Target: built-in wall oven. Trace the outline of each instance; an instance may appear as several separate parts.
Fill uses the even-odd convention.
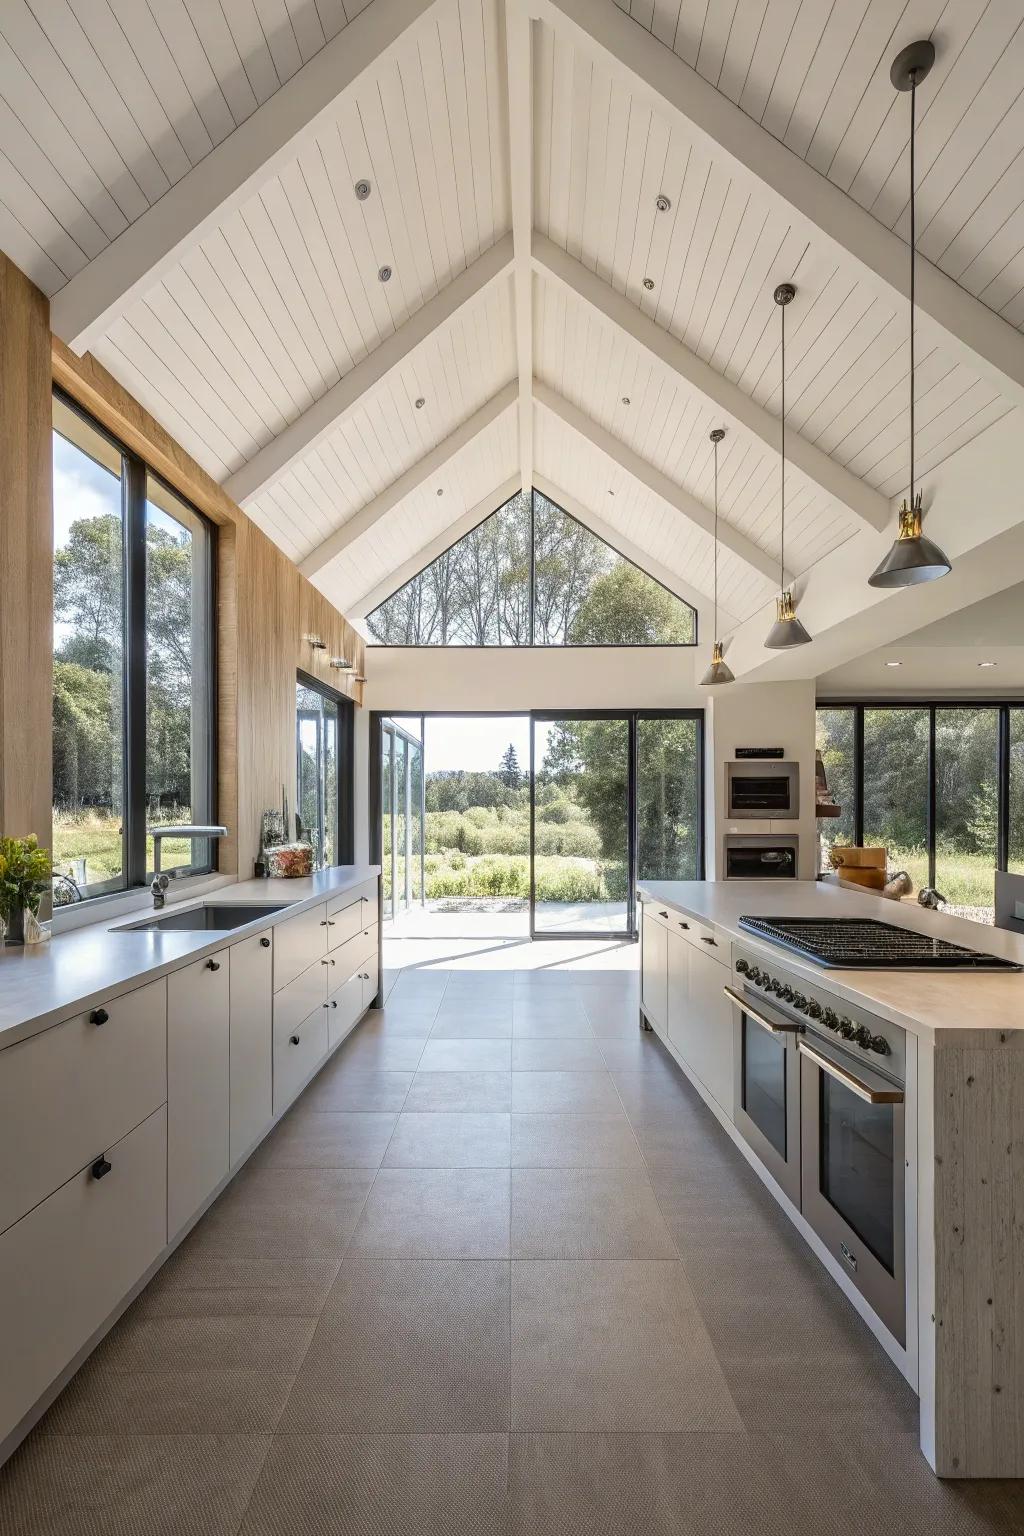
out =
[[[799,844],[796,835],[769,835],[731,833],[725,835],[723,842],[724,856],[724,876],[725,880],[748,879],[795,879],[797,874],[798,852]]]
[[[906,1036],[898,1026],[878,1019],[750,952],[733,946],[734,984],[726,988],[735,1008],[735,1126],[743,1138],[877,1316],[901,1345],[906,1343],[906,1269],[905,1236],[906,1178],[905,1118]]]
[[[745,759],[725,763],[727,819],[794,820],[799,818],[799,765],[795,762],[767,759]]]

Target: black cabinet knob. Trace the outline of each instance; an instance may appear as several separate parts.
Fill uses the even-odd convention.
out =
[[[220,968],[220,962],[211,959],[207,961],[206,968],[214,972],[218,971]]]
[[[97,1180],[101,1179],[107,1175],[112,1169],[112,1164],[104,1157],[99,1157],[91,1166],[91,1173],[93,1178]]]
[[[359,973],[359,979],[364,980],[370,980],[369,973]]]
[[[106,1009],[99,1007],[91,1012],[89,1017],[92,1024],[100,1026],[106,1023],[109,1019],[109,1015]]]
[[[300,1036],[297,1034],[295,1034],[290,1037],[289,1043],[293,1045],[298,1045],[300,1042]]]
[[[338,1005],[336,1000],[330,1000],[330,1006],[332,1009],[336,1009]]]
[[[260,945],[265,948],[269,948],[271,943],[270,937],[264,936],[260,940]]]

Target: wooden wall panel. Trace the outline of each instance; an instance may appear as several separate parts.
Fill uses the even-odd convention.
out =
[[[282,784],[295,808],[295,680],[300,667],[361,704],[363,685],[329,668],[329,656],[346,654],[363,673],[363,639],[156,420],[90,355],[78,358],[56,338],[52,339],[52,379],[217,525],[218,733],[218,815],[231,832],[218,846],[219,869],[250,876],[257,848],[261,810],[280,805]],[[42,386],[46,467],[50,467],[50,334],[46,324],[46,371]],[[50,656],[47,649],[43,754],[50,763]],[[52,579],[48,568],[38,604],[45,617],[47,647],[50,643]],[[49,538],[52,523],[50,486],[46,481],[43,522]],[[314,652],[301,636],[318,632],[327,643],[326,651]],[[49,827],[49,788],[47,784],[45,826]]]
[[[0,579],[4,585],[0,594],[0,833],[23,836],[33,831],[46,846],[51,844],[52,572],[53,553],[49,303],[42,293],[0,252]]]

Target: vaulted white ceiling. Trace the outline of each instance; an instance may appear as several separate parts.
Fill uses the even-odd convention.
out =
[[[363,612],[525,477],[583,510],[660,574],[709,597],[713,586],[712,425],[728,427],[720,455],[720,598],[730,626],[743,624],[778,590],[780,352],[775,283],[791,279],[798,293],[787,315],[786,576],[807,583],[821,560],[886,526],[908,476],[906,263],[908,102],[889,85],[889,60],[906,41],[933,34],[938,62],[920,94],[918,150],[922,312],[918,338],[917,468],[926,475],[1024,401],[1024,9],[998,0],[843,0],[208,0],[7,0],[0,14],[0,244],[53,299],[53,328],[71,344],[92,350],[340,607]]]

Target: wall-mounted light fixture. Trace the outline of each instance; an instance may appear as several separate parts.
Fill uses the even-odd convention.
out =
[[[317,650],[324,650],[327,648],[326,643],[317,633],[307,633],[302,636],[303,640],[309,644],[312,649]]]
[[[334,669],[345,671],[353,671],[355,663],[348,658],[336,656],[329,659],[329,666]]]

